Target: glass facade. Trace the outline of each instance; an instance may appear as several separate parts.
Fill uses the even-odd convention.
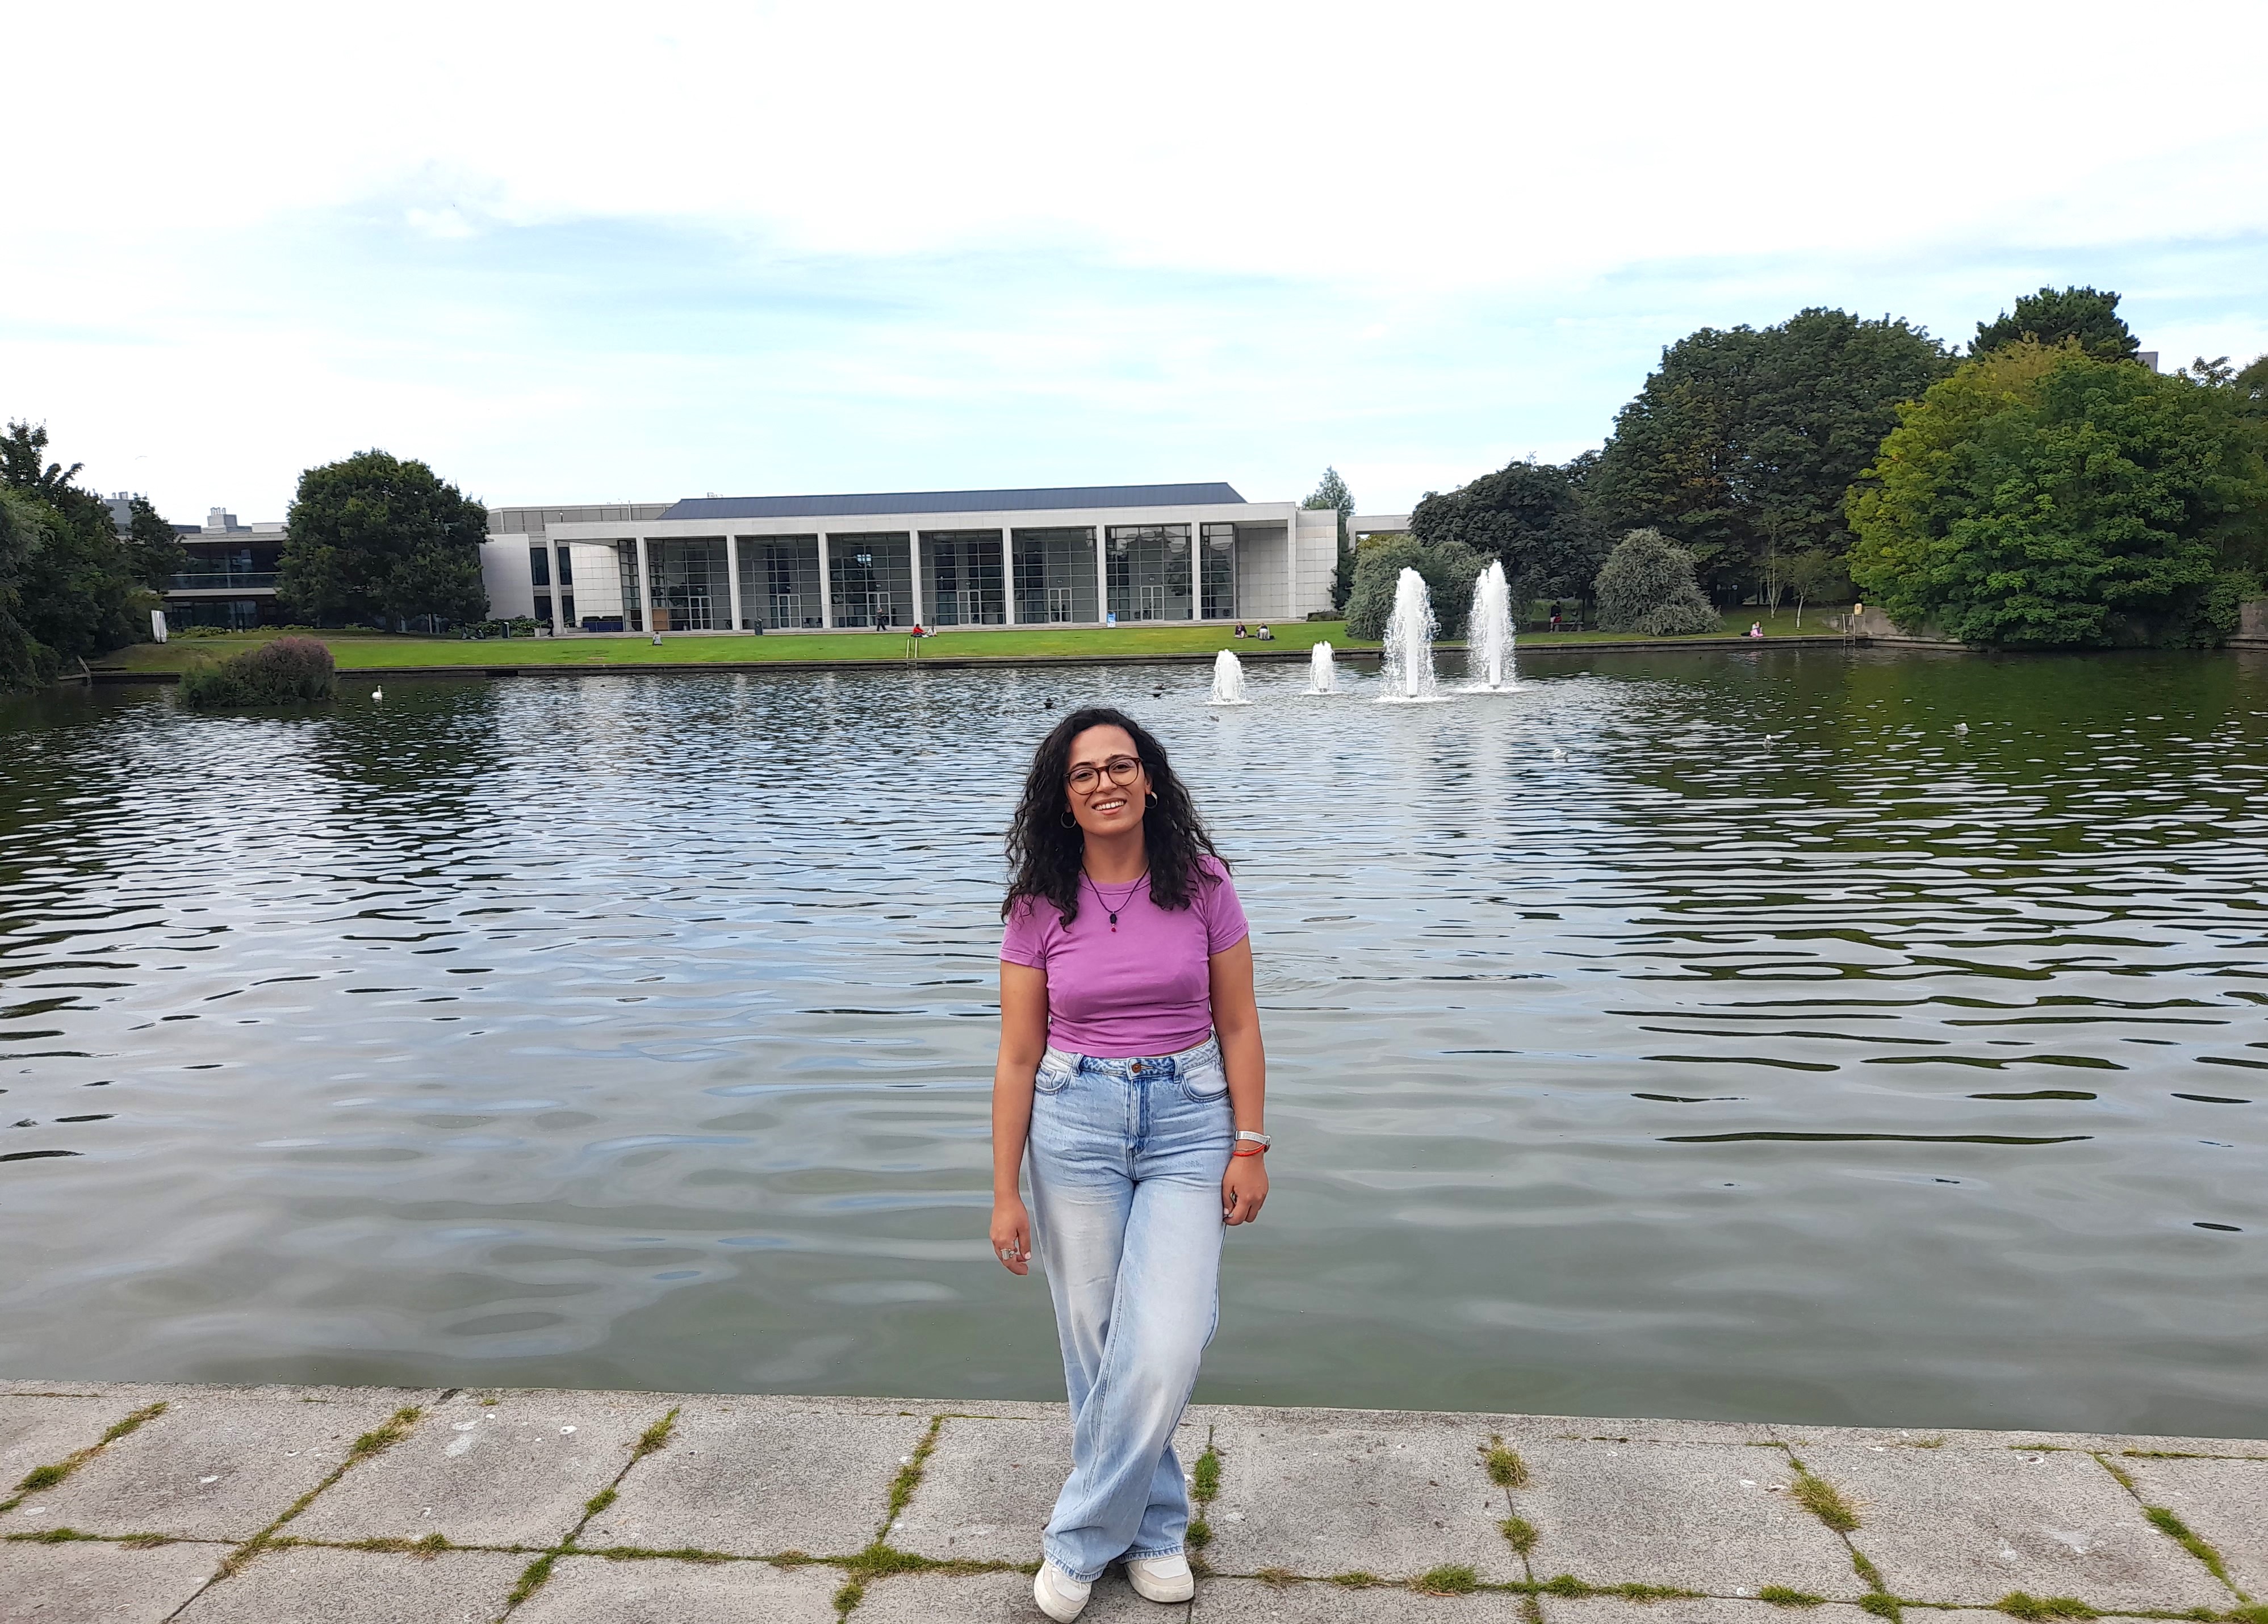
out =
[[[828,538],[829,590],[835,625],[839,628],[885,626],[910,627],[914,615],[910,539],[908,532],[830,534]]]
[[[1187,621],[1192,618],[1190,548],[1190,526],[1185,524],[1117,525],[1108,527],[1106,556],[1109,611],[1123,623],[1145,621]]]
[[[247,599],[171,599],[163,605],[169,629],[194,626],[206,626],[237,630],[253,629],[261,623],[261,600]]]
[[[1016,530],[1012,533],[1016,618],[1020,624],[1061,622],[1093,622],[1100,621],[1094,532],[1090,526]]]
[[[727,571],[724,538],[651,540],[647,542],[652,631],[711,630],[730,628],[727,603]]]
[[[997,530],[925,532],[922,533],[922,563],[928,581],[924,601],[930,623],[938,626],[1003,624],[1006,619],[1002,533]]]
[[[742,624],[767,629],[818,628],[823,624],[817,536],[744,537],[739,540]]]
[[[1237,614],[1237,526],[1233,524],[1206,523],[1202,527],[1203,542],[1200,562],[1201,617],[1206,619],[1233,619]]]

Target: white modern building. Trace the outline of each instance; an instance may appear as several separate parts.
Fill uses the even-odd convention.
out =
[[[713,631],[959,627],[1295,619],[1330,607],[1337,516],[1288,502],[1249,503],[1227,483],[686,499],[667,506],[494,509],[482,560],[492,616],[521,616],[590,630]]]

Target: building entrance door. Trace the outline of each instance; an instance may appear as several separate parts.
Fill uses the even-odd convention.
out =
[[[1048,588],[1046,596],[1048,617],[1051,622],[1069,622],[1073,619],[1074,612],[1073,589],[1067,587]]]
[[[1163,619],[1165,588],[1158,584],[1138,586],[1135,619],[1145,621]]]

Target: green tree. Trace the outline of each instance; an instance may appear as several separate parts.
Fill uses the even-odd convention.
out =
[[[450,622],[485,619],[488,602],[480,571],[479,546],[487,533],[487,511],[420,461],[400,459],[376,449],[304,472],[287,516],[287,540],[282,555],[279,597],[293,612],[310,620],[392,623],[431,615]]]
[[[169,576],[188,567],[188,556],[173,525],[158,513],[146,497],[137,496],[130,498],[129,525],[125,540],[132,570],[140,582],[153,590],[162,590]]]
[[[1586,598],[1608,549],[1605,534],[1585,512],[1575,480],[1569,469],[1529,459],[1513,462],[1449,493],[1427,493],[1412,513],[1411,533],[1425,547],[1456,541],[1485,558],[1500,559],[1507,577],[1516,615],[1535,599],[1557,597]]]
[[[0,690],[31,687],[52,680],[55,673],[55,655],[30,634],[22,619],[22,587],[33,557],[43,540],[49,511],[40,503],[13,489],[0,484]]]
[[[1701,592],[1695,579],[1695,562],[1690,553],[1674,545],[1656,529],[1631,531],[1614,548],[1598,571],[1594,585],[1601,623],[1606,629],[1636,631],[1652,636],[1692,635],[1719,630],[1722,618]]]
[[[11,421],[0,442],[0,489],[11,493],[10,525],[15,539],[6,549],[12,577],[2,591],[14,600],[10,620],[40,651],[31,655],[33,667],[52,672],[55,663],[107,652],[146,635],[146,610],[156,603],[147,590],[140,552],[119,536],[107,505],[75,482],[81,466],[48,462],[48,432],[45,426]],[[23,669],[20,657],[7,661],[11,672]]]
[[[1415,568],[1425,580],[1442,638],[1463,637],[1477,577],[1488,560],[1455,540],[1428,547],[1407,534],[1395,533],[1366,539],[1356,551],[1352,590],[1347,609],[1347,636],[1359,640],[1381,640],[1390,614],[1402,569]]]
[[[1314,492],[1302,502],[1302,508],[1311,511],[1331,510],[1337,514],[1336,561],[1333,583],[1333,603],[1335,609],[1344,610],[1351,590],[1353,568],[1351,523],[1357,508],[1353,494],[1334,467],[1328,467]]]
[[[1613,433],[1580,482],[1592,518],[1609,533],[1657,527],[1694,555],[1706,581],[1742,590],[1757,583],[1774,555],[1820,547],[1839,555],[1852,542],[1842,508],[1845,492],[1896,423],[1897,404],[1917,397],[1952,365],[1940,342],[1902,320],[1864,320],[1838,310],[1812,308],[1767,328],[1702,329],[1665,349],[1660,364],[1617,417]]]
[[[2213,643],[2233,629],[2235,602],[2256,585],[2268,543],[2268,426],[2225,370],[2218,379],[2161,374],[2088,354],[2075,340],[2053,348],[2023,339],[1970,360],[1906,410],[1848,509],[1860,539],[1851,568],[1859,590],[1904,625],[1933,625],[1963,642],[2011,645],[2099,645],[2116,642]]]
[[[2028,340],[2051,348],[2070,340],[2089,356],[2106,360],[2130,359],[2139,351],[2139,342],[2117,312],[2119,293],[2075,286],[2058,290],[2043,286],[2035,294],[2019,297],[2012,311],[2003,312],[1993,322],[1979,322],[1970,355],[1977,356]]]

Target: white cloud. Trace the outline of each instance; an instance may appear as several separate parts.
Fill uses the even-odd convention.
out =
[[[0,247],[0,409],[47,416],[74,454],[179,508],[278,511],[298,467],[373,441],[423,452],[491,496],[656,496],[718,487],[1227,474],[1270,494],[1308,488],[1322,461],[1372,471],[1365,505],[1395,505],[1510,456],[1594,442],[1662,343],[1702,321],[1771,320],[1812,302],[1916,315],[1953,338],[2032,284],[2121,276],[2147,344],[2241,351],[2268,327],[2259,276],[2228,261],[2268,239],[2268,121],[2252,97],[2167,90],[2173,70],[2268,58],[2268,10],[2255,4],[1909,4],[1895,11],[1778,4],[1042,6],[401,4],[382,12],[222,4],[48,7],[11,24],[15,55],[87,70],[11,75],[10,130],[41,152],[57,206],[15,209]]]

